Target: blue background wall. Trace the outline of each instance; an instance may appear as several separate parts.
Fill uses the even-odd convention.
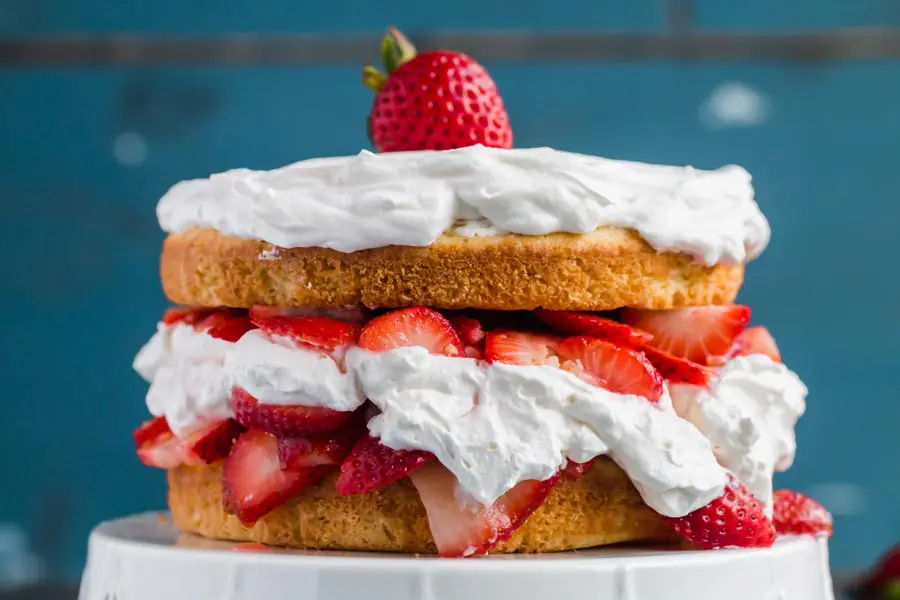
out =
[[[162,235],[154,217],[155,201],[175,181],[237,166],[268,168],[311,156],[353,153],[367,146],[363,124],[370,100],[355,67],[181,67],[155,68],[0,68],[0,282],[0,309],[7,319],[0,335],[0,381],[4,381],[0,441],[0,522],[22,524],[32,549],[52,575],[76,578],[80,572],[88,529],[99,520],[164,505],[163,475],[137,464],[129,430],[145,418],[144,385],[129,367],[134,353],[149,336],[164,305],[156,264]],[[622,158],[712,167],[739,162],[754,174],[759,202],[772,224],[775,236],[766,254],[751,266],[741,300],[753,307],[755,318],[773,329],[789,365],[801,374],[811,389],[808,413],[799,426],[799,454],[794,468],[779,483],[815,493],[838,515],[832,557],[838,568],[864,565],[900,535],[900,468],[897,463],[900,284],[897,277],[900,170],[900,59],[863,62],[797,63],[758,62],[702,63],[678,62],[531,64],[488,64],[507,102],[519,146],[543,145]],[[453,11],[416,0],[393,0],[389,6],[362,0],[328,4],[286,0],[109,1],[0,0],[0,37],[72,33],[379,32],[388,21],[405,28],[663,28],[663,1],[628,2],[578,0],[561,5],[534,0],[502,3],[458,0]],[[900,4],[892,0],[702,1],[694,3],[698,27],[806,28],[827,26],[900,25]]]

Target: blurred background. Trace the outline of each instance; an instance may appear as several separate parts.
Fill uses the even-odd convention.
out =
[[[799,452],[794,468],[776,483],[816,495],[837,517],[831,557],[837,574],[863,568],[900,535],[900,467],[896,464],[900,406],[895,379],[900,373],[900,286],[897,275],[900,167],[900,0],[568,0],[457,0],[453,3],[277,0],[0,0],[0,256],[4,323],[0,337],[3,418],[0,425],[0,593],[44,581],[72,584],[80,577],[89,529],[101,520],[164,506],[164,476],[136,460],[129,432],[147,416],[143,401],[146,387],[130,366],[166,305],[157,277],[161,238],[154,204],[173,182],[235,167],[270,168],[313,156],[355,153],[368,145],[364,125],[372,94],[361,85],[360,64],[377,59],[380,35],[388,23],[402,28],[420,48],[445,47],[467,51],[488,67],[505,98],[518,146],[548,146],[612,157],[710,168],[737,162],[753,173],[759,202],[775,233],[768,251],[750,267],[741,299],[775,335],[788,363],[810,386],[809,409],[798,428]]]

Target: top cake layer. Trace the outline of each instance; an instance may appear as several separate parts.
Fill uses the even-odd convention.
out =
[[[266,242],[282,248],[327,248],[347,253],[390,246],[429,246],[446,234],[468,237],[500,236],[510,233],[538,236],[555,233],[588,234],[607,226],[633,229],[657,252],[686,254],[707,266],[741,264],[761,253],[769,239],[769,226],[754,200],[750,175],[737,165],[711,171],[612,160],[549,149],[501,149],[472,146],[453,150],[375,154],[363,150],[358,156],[306,160],[272,171],[237,170],[176,184],[160,201],[157,212],[163,230],[178,234],[194,228],[212,229],[229,236]]]

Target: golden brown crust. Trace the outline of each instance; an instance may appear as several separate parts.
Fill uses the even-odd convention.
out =
[[[296,548],[432,553],[436,551],[429,529],[425,510],[412,483],[407,479],[367,494],[348,497],[340,497],[334,489],[336,473],[247,528],[222,508],[221,467],[216,465],[211,467],[180,467],[169,472],[169,505],[175,523],[181,530],[213,538]],[[549,552],[636,541],[673,541],[673,534],[660,517],[646,506],[625,474],[610,460],[598,459],[592,469],[578,481],[564,477],[544,503],[517,531],[511,539],[498,545],[492,552]]]
[[[162,285],[171,302],[184,305],[245,307],[257,304],[285,306],[340,307],[360,305],[387,307],[419,305],[448,309],[467,308],[513,310],[538,308],[584,310],[606,310],[627,306],[658,309],[733,302],[743,279],[743,265],[707,267],[682,254],[658,253],[632,230],[608,227],[590,234],[513,235],[467,238],[447,234],[428,247],[393,246],[345,254],[325,248],[282,249],[267,243],[227,236],[212,230],[196,229],[168,236],[164,244],[161,265]]]

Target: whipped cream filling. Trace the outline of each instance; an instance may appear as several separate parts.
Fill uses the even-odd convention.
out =
[[[769,225],[755,202],[750,174],[736,165],[710,171],[606,159],[545,148],[503,149],[472,146],[453,150],[374,154],[363,150],[357,156],[310,159],[270,171],[238,169],[176,184],[160,201],[156,211],[163,230],[177,233],[193,227],[212,228],[229,235],[268,242],[280,247],[324,247],[347,252],[393,245],[428,246],[448,231],[466,237],[511,233],[541,235],[557,232],[590,233],[605,225],[635,229],[657,251],[687,253],[706,265],[742,263],[760,254],[770,239]]]
[[[182,323],[169,324],[159,323],[155,334],[134,358],[133,367],[150,385],[146,398],[147,407],[152,415],[165,417],[175,435],[184,435],[206,422],[221,420],[231,416],[230,402],[231,390],[230,379],[224,367],[225,359],[232,349],[234,344],[195,330],[193,326]]]
[[[672,384],[658,403],[589,385],[566,371],[547,366],[522,366],[432,355],[423,348],[411,347],[376,353],[352,346],[339,361],[313,350],[253,329],[234,344],[213,338],[184,324],[162,325],[134,361],[136,370],[152,384],[146,400],[152,414],[168,418],[175,433],[186,432],[207,421],[230,417],[230,387],[240,385],[264,404],[325,406],[349,412],[369,399],[382,411],[367,424],[371,433],[391,448],[430,450],[458,478],[461,491],[487,506],[521,480],[550,478],[570,460],[580,462],[605,454],[625,470],[648,505],[661,514],[677,518],[705,505],[723,492],[727,470],[733,471],[770,510],[773,472],[789,468],[796,448],[794,425],[805,408],[806,388],[795,374],[762,354],[735,358],[722,367],[708,388]]]
[[[787,470],[793,462],[796,449],[795,426],[798,419],[804,413],[807,388],[796,374],[783,365],[762,354],[733,358],[723,367],[708,388],[686,385],[672,385],[671,392],[676,413],[691,422],[710,439],[720,463],[733,472],[766,507],[767,513],[771,516],[774,472]]]

